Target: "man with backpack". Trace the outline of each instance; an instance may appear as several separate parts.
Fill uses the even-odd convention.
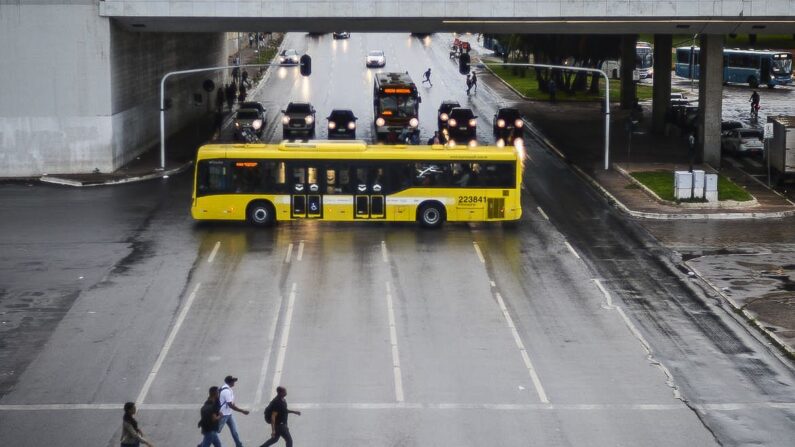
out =
[[[219,401],[221,417],[219,424],[218,433],[222,430],[225,425],[228,425],[236,447],[244,447],[240,440],[235,420],[233,416],[233,410],[248,416],[249,411],[240,408],[235,405],[235,397],[232,389],[238,379],[230,375],[224,379],[225,384],[220,388]]]
[[[201,430],[203,437],[202,442],[196,447],[207,447],[211,446],[218,447],[222,447],[220,439],[218,435],[219,426],[219,422],[221,418],[219,401],[219,389],[216,385],[209,388],[208,398],[205,402],[200,411],[201,417],[198,426]]]
[[[288,415],[292,413],[300,416],[302,412],[289,410],[285,399],[287,394],[286,388],[280,386],[276,388],[277,394],[265,409],[265,421],[271,425],[271,438],[260,447],[267,447],[276,443],[280,438],[284,438],[287,447],[292,447],[292,440],[287,423]]]

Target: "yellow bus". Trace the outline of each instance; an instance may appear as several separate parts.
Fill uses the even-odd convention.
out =
[[[438,227],[445,221],[517,221],[521,216],[520,194],[523,165],[523,149],[513,147],[470,147],[370,145],[358,140],[311,141],[306,142],[283,142],[279,144],[212,144],[201,147],[197,155],[191,213],[195,220],[246,220],[255,225],[266,226],[278,221],[309,219],[336,221],[416,221],[426,227]]]

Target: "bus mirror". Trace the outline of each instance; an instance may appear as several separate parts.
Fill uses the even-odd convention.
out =
[[[300,71],[301,75],[306,77],[311,75],[311,57],[305,53],[300,59]]]

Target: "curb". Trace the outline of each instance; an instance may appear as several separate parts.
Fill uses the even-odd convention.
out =
[[[767,337],[779,348],[785,352],[791,357],[795,357],[795,349],[778,337],[778,335],[768,329],[752,314],[737,304],[737,302],[727,295],[718,287],[703,275],[687,261],[683,262],[695,275],[712,289],[736,311],[743,315],[752,326],[761,332]]]
[[[184,172],[193,165],[193,161],[189,161],[171,170],[157,171],[139,176],[103,181],[105,182],[79,181],[57,176],[43,176],[38,179],[43,183],[47,183],[65,186],[80,187],[107,186],[119,185],[138,182],[160,178],[164,178]]]

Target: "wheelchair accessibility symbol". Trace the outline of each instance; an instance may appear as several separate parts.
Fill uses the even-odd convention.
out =
[[[313,212],[317,212],[318,210],[318,205],[316,203],[312,203],[311,205],[310,203],[310,210]]]

